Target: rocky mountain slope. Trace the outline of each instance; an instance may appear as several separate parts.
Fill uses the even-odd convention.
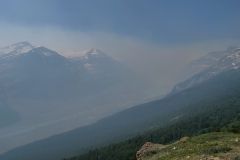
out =
[[[171,94],[173,94],[182,90],[184,90],[193,86],[201,83],[221,73],[226,72],[232,70],[238,70],[240,67],[240,49],[238,48],[230,48],[225,51],[221,52],[214,52],[207,55],[195,61],[192,65],[195,65],[195,67],[199,67],[200,72],[198,72],[195,74],[190,78],[183,82],[176,85],[173,89]]]
[[[234,46],[230,47],[229,46],[226,50],[218,51],[211,52],[197,59],[192,61],[187,67],[188,72],[193,75],[202,71],[203,71],[209,67],[215,64],[222,58],[227,55],[229,55],[233,53],[234,51],[238,49],[238,47]]]

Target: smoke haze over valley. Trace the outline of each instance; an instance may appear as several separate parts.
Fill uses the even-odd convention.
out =
[[[110,160],[131,160],[136,159],[135,153],[147,140],[165,144],[186,136],[193,136],[214,131],[239,132],[239,104],[240,36],[240,20],[239,1],[217,0],[185,0],[181,1],[173,0],[104,0],[100,1],[94,0],[2,0],[0,6],[0,160],[57,160],[74,156],[72,160]],[[150,157],[141,154],[144,160]],[[212,119],[208,120],[207,115],[211,115]],[[163,150],[157,149],[156,153]]]

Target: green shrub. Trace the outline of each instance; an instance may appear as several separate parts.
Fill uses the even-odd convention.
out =
[[[230,151],[231,150],[233,150],[229,147],[225,146],[214,146],[212,147],[211,147],[203,151],[205,155],[206,154],[211,154],[222,153],[226,153]]]

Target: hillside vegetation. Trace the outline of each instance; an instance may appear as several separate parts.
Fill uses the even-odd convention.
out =
[[[219,108],[214,109],[206,111],[205,113],[199,114],[195,116],[190,116],[186,119],[175,123],[167,127],[161,128],[147,132],[143,134],[123,142],[114,144],[98,149],[92,150],[85,154],[67,159],[68,160],[136,160],[135,155],[137,152],[145,142],[149,142],[165,144],[171,143],[185,136],[193,136],[211,132],[219,132],[219,136],[224,135],[220,131],[236,133],[240,133],[240,109],[239,105],[240,99],[229,99],[231,100],[224,102],[226,103],[219,104]],[[231,133],[228,134],[231,135]]]
[[[219,75],[214,79],[212,79],[195,87],[172,96],[181,97],[181,103],[178,103],[178,109],[174,110],[176,115],[181,115],[171,119],[167,126],[157,127],[157,125],[150,130],[140,135],[125,141],[97,149],[93,149],[87,153],[82,155],[70,158],[67,160],[136,160],[135,154],[144,143],[149,141],[155,143],[166,144],[171,143],[185,136],[193,136],[211,132],[216,132],[225,131],[238,133],[240,130],[240,101],[239,72],[234,72],[234,71]],[[177,112],[179,108],[181,108],[181,112]]]
[[[181,139],[181,140],[171,144],[167,145],[154,144],[148,143],[148,146],[143,146],[141,150],[138,152],[137,159],[140,160],[184,160],[188,159],[195,160],[240,160],[240,134],[228,133],[223,133],[217,132],[219,133],[211,133],[189,138],[186,137]]]

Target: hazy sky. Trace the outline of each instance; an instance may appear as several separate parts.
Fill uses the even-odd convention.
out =
[[[240,38],[240,23],[239,18],[240,12],[239,8],[240,4],[240,0],[152,0],[1,0],[0,11],[0,17],[2,22],[14,23],[15,25],[38,26],[44,27],[49,26],[57,26],[65,30],[76,30],[86,32],[98,31],[103,32],[111,32],[123,35],[128,35],[159,42],[172,43],[206,40],[220,38]]]
[[[238,45],[240,40],[240,12],[239,8],[240,4],[240,0],[0,0],[0,46],[2,46],[19,41],[29,41],[36,45],[43,45],[61,52],[66,55],[75,54],[83,50],[94,47],[99,48],[114,56],[158,83],[161,88],[167,88],[173,84],[178,74],[185,64],[196,57],[210,51],[223,49],[230,45]]]

